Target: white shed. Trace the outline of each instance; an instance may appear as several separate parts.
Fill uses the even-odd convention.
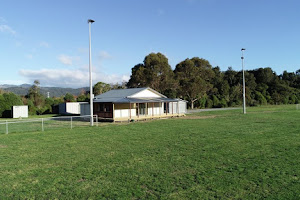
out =
[[[23,105],[21,106],[13,106],[12,109],[12,117],[15,118],[28,118],[28,105]]]
[[[63,103],[59,104],[59,114],[66,115],[70,115],[75,114],[79,115],[81,112],[81,106],[79,105],[85,104],[89,104],[86,102],[65,102],[67,103]]]

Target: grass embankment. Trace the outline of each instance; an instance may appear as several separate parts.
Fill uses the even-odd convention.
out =
[[[98,127],[79,128],[71,130],[63,130],[5,135],[0,135],[0,199],[23,199],[27,198],[46,199],[106,199],[146,199],[254,199],[299,199],[300,183],[300,125],[299,121],[300,111],[293,106],[249,108],[246,115],[241,114],[240,110],[205,112],[187,116],[186,118],[159,120],[143,123],[136,123]]]

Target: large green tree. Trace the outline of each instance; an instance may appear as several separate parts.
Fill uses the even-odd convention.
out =
[[[165,55],[164,55],[160,53],[151,53],[145,57],[144,62],[145,63],[136,65],[132,68],[132,73],[129,82],[127,83],[127,87],[131,88],[138,87],[150,87],[156,90],[161,93],[166,94],[164,93],[169,92],[170,88],[175,88],[176,86],[174,79],[174,74],[168,62],[168,60]]]
[[[47,108],[45,108],[45,98],[40,92],[40,84],[39,80],[35,80],[32,86],[29,88],[28,95],[27,95],[29,99],[28,103],[29,105],[29,112],[33,114],[34,114],[35,110],[38,114],[42,114]],[[33,103],[33,107],[32,105]]]
[[[214,76],[214,73],[210,64],[207,60],[196,57],[194,58],[185,60],[176,65],[174,72],[175,73],[175,77],[179,84],[178,93],[181,97],[186,99],[190,102],[192,110],[194,107],[194,102],[205,95],[212,87],[211,81]]]
[[[127,87],[132,88],[144,87],[148,86],[147,80],[145,75],[146,73],[144,64],[141,63],[136,65],[131,69],[131,76],[127,84]]]
[[[75,99],[74,95],[70,94],[71,93],[66,93],[66,95],[64,97],[64,101],[67,102],[74,102],[75,100]]]
[[[0,94],[0,117],[2,117],[5,111],[10,111],[12,107],[12,106],[23,105],[23,103],[21,97],[13,93],[8,93],[4,92],[6,93]],[[10,116],[5,116],[8,117]]]
[[[93,93],[95,96],[106,92],[110,90],[111,90],[111,86],[108,84],[101,82],[99,82],[95,84],[93,88]]]

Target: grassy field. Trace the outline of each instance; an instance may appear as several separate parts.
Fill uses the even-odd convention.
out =
[[[206,112],[190,115],[184,118],[168,119],[126,124],[115,124],[99,127],[90,127],[39,132],[6,134],[0,135],[0,199],[135,199],[300,199],[300,110],[296,110],[294,106],[274,106],[249,108],[244,116],[240,110]]]
[[[5,134],[30,132],[54,130],[60,129],[73,128],[83,126],[90,126],[90,117],[82,116],[62,116],[50,117],[50,115],[42,115],[45,117],[39,116],[31,116],[28,118],[16,119],[12,119],[12,118],[4,120],[0,120],[0,134]],[[104,125],[104,123],[96,123],[96,119],[95,122],[95,126],[102,125]]]

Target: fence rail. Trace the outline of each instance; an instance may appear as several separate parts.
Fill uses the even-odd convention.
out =
[[[87,126],[91,125],[90,124],[91,117],[90,115],[87,115],[83,116],[69,116],[57,117],[45,118],[29,119],[25,119],[0,121],[0,134],[3,133],[7,134],[17,132],[41,131],[43,131],[51,129],[68,128],[72,129],[76,127]],[[93,116],[93,121],[95,122],[95,126],[99,126],[98,125],[99,122],[97,114]]]

